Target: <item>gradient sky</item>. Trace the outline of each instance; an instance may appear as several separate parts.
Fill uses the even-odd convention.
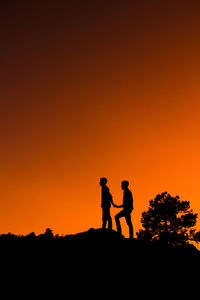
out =
[[[46,1],[19,1],[0,1],[0,34],[1,38],[0,51],[0,176],[0,233],[26,234],[32,231],[42,233],[48,226],[57,234],[70,234],[101,226],[101,215],[99,177],[106,176],[115,203],[121,204],[123,194],[120,187],[122,179],[129,180],[134,199],[133,223],[136,232],[141,226],[141,213],[148,208],[148,202],[158,194],[166,191],[174,196],[179,195],[182,200],[189,200],[194,211],[199,213],[200,203],[199,175],[200,171],[200,22],[200,5],[198,0],[122,0]],[[122,220],[123,234],[127,234],[126,222]],[[112,216],[120,211],[116,208],[112,208]]]

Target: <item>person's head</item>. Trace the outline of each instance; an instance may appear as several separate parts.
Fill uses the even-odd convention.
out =
[[[126,180],[125,180],[121,182],[121,186],[122,190],[124,190],[128,188],[129,184],[130,183]]]
[[[107,182],[107,178],[103,177],[101,178],[100,179],[100,186],[105,186]]]

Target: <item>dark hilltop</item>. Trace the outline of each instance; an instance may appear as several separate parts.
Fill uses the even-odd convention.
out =
[[[141,240],[135,239],[137,238],[131,239],[126,238],[115,230],[101,229],[102,228],[97,229],[91,228],[86,231],[74,234],[64,235],[53,234],[53,231],[49,228],[42,234],[37,235],[33,232],[27,235],[17,235],[9,233],[0,235],[0,242],[1,248],[11,245],[11,249],[18,247],[30,245],[37,248],[39,244],[40,250],[48,246],[49,250],[53,249],[57,251],[67,251],[72,248],[81,249],[81,247],[88,248],[92,247],[98,249],[103,249],[109,247],[110,250],[125,251],[129,255],[133,255],[134,253],[138,255],[147,255],[158,254],[178,256],[183,255],[191,255],[196,257],[200,257],[200,251],[192,244],[187,243],[183,246],[175,247],[158,242],[157,243],[149,242],[145,242]]]

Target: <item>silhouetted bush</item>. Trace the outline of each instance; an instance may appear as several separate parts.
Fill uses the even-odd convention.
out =
[[[28,240],[35,240],[37,237],[34,232],[32,232],[27,235],[24,237]]]

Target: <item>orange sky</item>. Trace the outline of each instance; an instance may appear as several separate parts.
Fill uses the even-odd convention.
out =
[[[0,95],[1,106],[0,113],[0,233],[26,234],[34,230],[38,234],[45,231],[45,227],[50,227],[55,233],[70,234],[101,226],[101,215],[99,177],[106,176],[115,202],[120,205],[122,201],[121,181],[125,179],[129,180],[134,199],[133,221],[135,232],[141,227],[140,220],[142,212],[148,209],[148,201],[159,193],[167,191],[173,195],[179,195],[182,200],[189,200],[194,211],[199,213],[200,127],[199,117],[200,113],[200,17],[200,2],[194,0],[138,1],[134,0],[84,1],[23,1],[1,4],[0,15],[0,32],[1,36],[0,57],[0,80],[1,84]],[[126,223],[122,221],[123,233],[127,235]],[[120,211],[116,208],[112,208],[112,216]]]

